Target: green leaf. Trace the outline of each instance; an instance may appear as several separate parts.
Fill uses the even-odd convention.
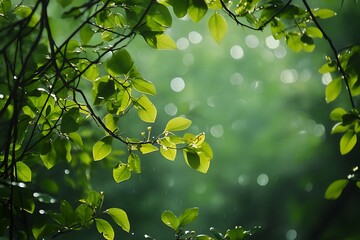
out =
[[[79,133],[75,132],[72,132],[68,134],[69,137],[71,141],[77,145],[82,149],[83,147],[83,142],[81,137]]]
[[[81,200],[79,201],[85,203],[93,208],[97,208],[101,206],[103,201],[103,195],[93,190],[91,190],[86,200]]]
[[[340,142],[340,151],[342,155],[344,155],[350,152],[356,144],[357,142],[357,137],[356,133],[352,130],[349,130],[341,137]]]
[[[200,166],[200,158],[198,154],[196,152],[184,151],[184,156],[187,163],[190,167],[194,169],[198,169]]]
[[[71,144],[69,140],[65,138],[57,138],[53,143],[54,149],[59,159],[64,160],[66,159],[67,162],[71,162],[72,158],[71,151]]]
[[[12,1],[10,0],[0,0],[0,14],[4,14],[10,11],[12,6]]]
[[[196,207],[192,208],[190,208],[185,210],[179,217],[178,219],[179,221],[179,228],[184,226],[194,221],[198,216],[198,210],[200,210]]]
[[[113,240],[115,235],[114,231],[110,223],[103,219],[97,218],[95,218],[96,226],[97,229],[100,234],[102,234],[105,239],[109,240]]]
[[[196,240],[212,240],[214,239],[210,237],[207,235],[201,234],[196,236]]]
[[[185,130],[191,125],[192,121],[186,118],[182,117],[177,117],[168,121],[168,123],[167,123],[164,131],[166,132],[167,130],[168,132],[175,131],[180,131]]]
[[[75,132],[79,129],[79,126],[76,120],[78,118],[79,114],[79,109],[77,108],[71,108],[69,111],[65,112],[62,118],[61,123],[60,131],[64,133],[68,133]]]
[[[316,38],[321,38],[323,37],[323,33],[318,29],[320,28],[314,27],[307,27],[306,30],[306,34],[311,37]]]
[[[332,10],[328,9],[322,9],[316,8],[318,9],[313,9],[313,12],[314,16],[319,18],[324,19],[332,17],[337,15],[337,13]]]
[[[350,180],[344,179],[339,179],[341,180],[337,180],[330,184],[325,193],[325,198],[329,200],[334,200],[338,198],[341,194],[343,190],[347,185],[349,181]]]
[[[131,172],[129,167],[128,164],[121,163],[117,164],[113,170],[113,177],[115,181],[116,182],[118,183],[129,179],[131,176]]]
[[[225,239],[232,240],[239,240],[246,239],[244,238],[248,235],[246,231],[241,227],[235,227],[237,228],[227,230],[225,237]]]
[[[218,13],[216,12],[209,18],[208,25],[212,38],[218,43],[220,43],[224,37],[227,31],[228,25],[227,27],[227,23],[224,17]]]
[[[27,182],[31,182],[32,177],[32,173],[31,169],[23,162],[19,161],[15,163],[16,169],[16,177],[17,177],[19,181]]]
[[[176,217],[174,213],[168,210],[166,210],[161,214],[161,218],[162,222],[176,231],[177,230],[178,230],[179,225],[179,221],[177,217]]]
[[[132,86],[138,91],[142,93],[154,95],[156,94],[155,86],[149,81],[144,80],[144,79],[137,78],[135,79],[131,79]]]
[[[301,51],[303,47],[303,44],[301,40],[301,36],[299,34],[295,33],[291,33],[287,35],[286,36],[286,42],[289,48],[295,52],[297,53]]]
[[[124,210],[117,208],[110,208],[106,210],[106,214],[107,213],[111,216],[115,223],[121,227],[124,231],[129,232],[130,230],[130,225],[127,214],[126,213]]]
[[[302,44],[302,49],[307,52],[311,52],[314,51],[315,47],[315,44],[313,38],[307,35],[308,34],[303,34],[300,39],[301,39],[303,46]]]
[[[186,15],[189,3],[189,0],[180,0],[182,1],[176,0],[169,0],[168,2],[173,8],[173,10],[175,14],[178,18],[182,18]]]
[[[149,143],[145,143],[147,144],[141,144],[140,149],[139,149],[142,154],[146,154],[149,153],[160,150],[155,146]]]
[[[140,157],[138,155],[131,153],[128,158],[128,166],[129,166],[131,171],[134,171],[136,173],[141,173],[141,164]]]
[[[114,132],[117,128],[117,122],[119,118],[118,117],[114,117],[112,114],[108,114],[104,117],[103,121],[106,127],[112,132]]]
[[[342,121],[342,119],[343,115],[347,114],[347,111],[342,108],[335,108],[330,114],[330,118],[334,121]]]
[[[82,225],[86,225],[90,223],[90,221],[92,218],[94,214],[94,213],[93,209],[89,206],[85,204],[82,204],[78,206],[75,211],[75,214]]]
[[[40,152],[40,157],[43,163],[48,170],[52,168],[56,163],[57,156],[56,151],[55,151],[52,143],[51,142],[48,144],[43,144],[49,147],[47,149],[46,151],[48,151],[44,154]]]
[[[113,138],[110,136],[105,136],[100,140],[95,143],[93,147],[93,155],[94,161],[102,160],[104,158],[110,154],[112,150],[112,142]]]
[[[110,59],[107,60],[106,65],[106,69],[108,73],[115,76],[118,75],[125,74],[129,72],[133,65],[133,61],[129,53],[124,49],[120,49],[115,52]]]
[[[79,32],[80,32],[80,39],[83,44],[87,44],[91,39],[94,34],[94,32],[90,26],[86,25],[85,26],[81,28]]]
[[[163,139],[159,140],[159,144],[161,145],[160,149],[160,153],[167,159],[173,161],[176,157],[177,152],[176,145],[174,142],[171,142],[167,140],[168,139],[170,140],[170,138],[167,138],[165,139]]]
[[[66,7],[72,3],[73,2],[75,1],[73,0],[57,0],[57,1],[61,6],[65,8]]]
[[[86,70],[84,73],[83,77],[84,77],[89,80],[92,81],[96,80],[99,76],[99,69],[97,65],[95,64],[91,64]]]
[[[221,233],[214,228],[212,227],[211,226],[210,230],[213,235],[214,236],[216,240],[223,240],[225,239]]]
[[[62,200],[60,204],[60,212],[61,216],[64,221],[64,225],[67,227],[71,226],[76,220],[75,217],[74,211],[70,204],[66,200]]]
[[[32,227],[32,233],[34,236],[35,240],[37,240],[41,235],[43,233],[46,226],[47,225],[43,225],[39,227]]]
[[[332,72],[336,71],[337,67],[336,63],[335,61],[331,61],[327,63],[322,66],[319,70],[319,72],[323,74]]]
[[[169,36],[166,34],[160,34],[152,35],[154,34],[150,34],[146,35],[142,35],[144,36],[146,41],[150,46],[154,48],[159,49],[167,50],[176,49],[176,44],[174,40]]]
[[[138,110],[138,114],[141,120],[145,122],[149,122],[151,123],[155,122],[155,121],[157,114],[157,110],[155,106],[153,104],[145,95],[142,95],[141,97],[136,100],[136,102],[134,102],[135,106]]]
[[[331,134],[339,133],[343,133],[349,130],[349,125],[345,125],[345,127],[342,122],[338,122],[338,123],[334,125],[332,129]]]
[[[342,85],[342,78],[340,77],[335,79],[334,79],[326,86],[325,95],[326,102],[329,103],[335,100],[339,95],[341,91]]]
[[[200,21],[206,13],[208,8],[207,9],[207,5],[204,0],[189,0],[189,6],[187,12],[190,18],[196,23]]]

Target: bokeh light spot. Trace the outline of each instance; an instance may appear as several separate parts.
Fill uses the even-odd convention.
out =
[[[172,90],[176,92],[181,92],[185,87],[185,83],[183,79],[184,78],[178,77],[174,77],[176,78],[172,79],[170,85]]]
[[[188,36],[191,43],[196,44],[200,43],[201,42],[203,38],[201,34],[195,31],[191,31],[193,32],[190,32]]]
[[[269,182],[269,178],[267,174],[260,174],[257,179],[257,181],[258,185],[262,186],[266,186],[268,183]]]
[[[165,111],[168,115],[172,116],[176,115],[177,111],[178,110],[176,105],[173,103],[168,103],[165,107]]]
[[[230,55],[233,56],[231,57],[237,60],[243,58],[244,54],[244,52],[241,46],[237,45],[233,45],[235,46],[231,47],[230,51]]]
[[[190,44],[188,39],[184,37],[183,37],[179,39],[178,39],[176,43],[178,49],[183,50],[184,50],[189,47],[189,43]]]
[[[233,74],[230,79],[231,84],[236,85],[240,85],[244,80],[244,79],[241,73],[236,72],[236,73]]]
[[[258,37],[257,37],[254,35],[248,35],[245,39],[246,45],[250,48],[255,48],[259,46],[259,41]]]
[[[223,136],[224,132],[223,126],[220,124],[219,124],[212,126],[210,129],[210,133],[215,137],[219,138]]]
[[[325,85],[327,85],[332,81],[332,77],[330,73],[326,73],[322,75],[322,83]]]
[[[293,229],[291,229],[287,231],[285,237],[286,235],[286,239],[289,240],[295,240],[297,237],[297,231]]]
[[[275,49],[279,47],[280,45],[280,41],[273,38],[275,37],[272,36],[268,36],[265,40],[266,46],[271,49]]]

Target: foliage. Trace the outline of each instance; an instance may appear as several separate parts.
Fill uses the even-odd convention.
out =
[[[192,121],[183,116],[170,119],[162,131],[154,134],[151,125],[156,121],[157,110],[151,99],[156,93],[155,85],[141,76],[127,47],[139,35],[149,46],[159,49],[175,49],[176,44],[166,31],[172,24],[171,7],[177,19],[187,16],[195,23],[200,21],[211,11],[208,23],[210,33],[216,42],[220,42],[226,34],[229,19],[241,26],[254,30],[262,30],[269,25],[274,39],[283,39],[294,52],[314,52],[316,38],[325,38],[332,50],[334,56],[320,69],[321,73],[333,73],[336,77],[326,88],[326,100],[331,102],[338,98],[344,84],[351,103],[351,109],[335,108],[330,117],[337,122],[332,132],[343,134],[340,143],[340,154],[348,154],[356,145],[360,119],[354,98],[360,93],[358,80],[359,46],[354,46],[340,50],[336,49],[319,23],[319,19],[325,19],[337,15],[331,9],[311,8],[305,0],[301,7],[291,1],[285,2],[278,0],[241,0],[234,6],[231,1],[215,0],[195,0],[181,1],[171,0],[155,1],[125,0],[53,1],[41,0],[25,2],[12,0],[1,0],[0,5],[0,62],[0,128],[2,132],[0,166],[1,186],[0,234],[12,239],[55,237],[61,234],[94,226],[105,239],[115,239],[114,224],[126,232],[131,231],[127,213],[121,208],[109,208],[102,210],[105,195],[91,189],[89,172],[91,165],[98,161],[111,166],[114,180],[119,183],[129,179],[133,173],[141,173],[141,156],[158,151],[164,158],[172,161],[176,158],[178,151],[182,151],[186,165],[204,174],[208,171],[213,154],[204,133],[177,135],[179,131],[187,131]],[[240,228],[231,229],[223,235],[212,229],[212,237],[183,232],[182,228],[197,217],[196,208],[188,209],[178,217],[168,210],[161,215],[164,223],[174,229],[177,239],[242,239],[250,233]],[[138,136],[127,136],[127,126],[120,125],[120,121],[132,112],[136,113],[141,121],[150,125]],[[329,186],[325,196],[331,200],[339,197],[348,180],[338,180]],[[71,199],[61,199],[60,181],[66,182],[72,192],[82,192]],[[99,129],[104,133],[94,142],[89,135],[89,129]],[[61,37],[56,34],[55,24],[66,24],[70,29],[62,29]],[[127,154],[127,158],[113,149],[120,144]],[[50,9],[59,9],[59,20],[50,15]],[[353,173],[349,179],[359,183],[358,175]],[[54,178],[57,169],[63,169],[64,173]],[[59,208],[52,205],[58,198],[60,203]],[[112,226],[106,218],[113,221]]]
[[[241,240],[246,239],[254,233],[258,229],[256,228],[249,231],[244,230],[242,227],[237,226],[232,229],[228,229],[225,234],[218,232],[215,228],[211,227],[210,230],[213,236],[209,236],[204,234],[197,234],[193,231],[184,230],[184,227],[192,222],[197,218],[198,214],[198,208],[190,208],[186,210],[178,217],[172,212],[167,210],[162,213],[161,218],[162,222],[166,225],[173,229],[175,232],[176,239],[193,240]]]

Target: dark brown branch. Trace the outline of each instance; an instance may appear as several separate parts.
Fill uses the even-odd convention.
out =
[[[354,110],[355,106],[355,105],[352,93],[349,85],[349,81],[348,76],[341,64],[339,57],[338,52],[333,43],[331,39],[325,31],[321,26],[320,24],[313,13],[307,1],[308,0],[303,0],[304,5],[307,10],[309,13],[312,19],[312,20],[317,27],[322,33],[325,39],[328,43],[334,55],[336,63],[341,74],[344,80],[349,97],[351,105]]]

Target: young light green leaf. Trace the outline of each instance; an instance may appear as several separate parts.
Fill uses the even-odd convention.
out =
[[[295,52],[297,53],[301,51],[303,47],[303,44],[301,40],[301,36],[295,33],[291,33],[287,35],[286,36],[286,42],[289,48]]]
[[[96,80],[99,76],[99,69],[97,65],[95,64],[93,64],[89,66],[84,73],[83,77],[84,77],[89,80],[92,81]]]
[[[138,155],[131,153],[128,158],[128,166],[129,166],[131,171],[134,171],[136,173],[141,173],[141,166],[140,157]]]
[[[196,207],[192,208],[190,208],[185,210],[179,217],[178,219],[179,221],[179,228],[184,226],[192,222],[196,219],[198,215],[198,210],[200,210]]]
[[[107,60],[106,65],[106,69],[108,73],[115,76],[118,75],[125,74],[129,72],[133,65],[133,61],[129,53],[124,49],[120,49],[113,54],[111,58]]]
[[[339,95],[341,91],[342,86],[341,81],[342,83],[342,78],[339,77],[339,78],[334,79],[326,86],[325,95],[326,102],[329,103],[335,100]]]
[[[176,217],[174,213],[168,210],[166,210],[161,214],[161,218],[162,222],[176,231],[177,230],[178,230],[179,225],[179,221],[177,217]]]
[[[17,177],[19,181],[27,182],[31,182],[32,177],[32,173],[31,169],[23,162],[19,161],[15,163],[16,169],[16,177]]]
[[[115,236],[114,230],[113,229],[109,222],[106,221],[106,220],[98,218],[95,218],[96,226],[97,229],[100,234],[102,234],[105,239],[109,240],[113,240]]]
[[[319,18],[324,19],[332,17],[337,15],[337,13],[332,10],[328,9],[323,9],[315,8],[317,9],[313,9],[313,12],[314,16]]]
[[[114,139],[110,136],[105,136],[100,140],[95,143],[93,147],[93,155],[94,161],[98,161],[101,160],[110,154],[112,150],[112,139]]]
[[[155,121],[157,114],[157,110],[153,103],[144,95],[143,94],[140,98],[139,97],[135,103],[134,101],[135,106],[138,110],[138,114],[141,120],[145,122],[149,122],[151,123],[155,122]]]
[[[104,117],[103,122],[104,122],[106,127],[111,131],[113,132],[117,129],[117,125],[118,117],[113,116],[113,114],[108,114]]]
[[[335,108],[330,114],[330,118],[334,121],[342,121],[342,116],[348,113],[347,112],[345,109],[341,108]]]
[[[191,125],[192,121],[186,118],[182,117],[177,117],[168,121],[168,122],[165,128],[165,131],[171,132],[172,131],[180,131],[185,130]]]
[[[168,139],[162,139],[159,141],[160,147],[160,153],[167,159],[173,161],[175,158],[177,153],[176,144],[167,140]]]
[[[329,200],[334,200],[338,198],[341,194],[343,190],[347,185],[349,181],[350,180],[344,179],[339,179],[330,184],[325,193],[325,198]]]
[[[323,37],[323,33],[318,29],[320,28],[314,27],[307,27],[306,30],[306,34],[311,37],[316,38],[321,38]]]
[[[176,45],[175,41],[168,35],[166,34],[159,34],[155,36],[156,40],[156,48],[159,49],[167,50],[176,49]]]
[[[131,173],[130,169],[128,165],[120,162],[121,163],[117,164],[113,170],[113,177],[115,181],[116,182],[118,183],[129,179],[131,177]]]
[[[144,154],[150,153],[156,151],[160,150],[155,146],[149,143],[145,143],[147,144],[142,144],[139,150],[140,150],[141,153]]]
[[[111,216],[115,223],[121,227],[124,231],[129,232],[130,230],[130,223],[128,219],[128,217],[125,211],[121,209],[117,208],[110,208],[105,211],[105,212]]]
[[[154,95],[156,94],[155,86],[149,81],[143,80],[145,79],[136,78],[131,80],[133,87],[138,91],[142,93]]]
[[[340,140],[340,151],[342,155],[344,155],[350,152],[356,144],[357,142],[357,137],[356,133],[352,130],[349,130],[345,133],[344,133]]]
[[[218,13],[216,12],[209,18],[208,25],[212,38],[218,43],[220,43],[224,37],[227,31],[228,25],[227,27],[227,23],[224,17]]]
[[[207,4],[203,1],[205,0],[189,0],[189,6],[187,12],[190,18],[196,23],[200,21],[206,13],[208,8],[207,9]]]

